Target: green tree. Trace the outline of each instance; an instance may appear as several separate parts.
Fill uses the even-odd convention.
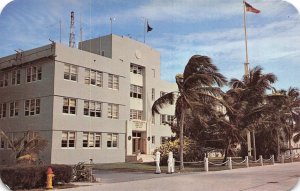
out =
[[[265,106],[265,100],[266,90],[271,89],[271,86],[277,79],[275,75],[271,73],[263,74],[261,66],[257,66],[250,71],[249,75],[244,75],[242,80],[235,79],[231,79],[229,83],[231,89],[229,90],[228,95],[232,100],[229,102],[235,110],[234,112],[228,113],[230,123],[237,129],[247,129],[253,133],[253,144],[254,158],[256,158],[256,153],[255,136],[254,132],[258,130],[261,126],[263,117],[268,110],[268,107]]]
[[[153,116],[156,112],[158,115],[161,108],[168,104],[172,104],[176,101],[175,111],[176,125],[173,126],[173,130],[179,127],[180,151],[180,169],[183,170],[184,169],[183,160],[183,144],[184,146],[183,137],[184,127],[187,125],[186,114],[200,108],[206,108],[206,104],[207,105],[215,104],[219,99],[221,92],[220,87],[226,84],[226,78],[222,74],[218,72],[218,68],[213,64],[210,58],[206,56],[195,55],[190,58],[184,70],[183,74],[179,74],[175,77],[178,88],[178,92],[171,92],[166,94],[158,99],[153,103],[152,110]],[[201,125],[206,126],[205,121],[201,121],[200,116],[199,119],[203,124]]]

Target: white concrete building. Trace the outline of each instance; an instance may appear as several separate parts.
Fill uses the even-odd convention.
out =
[[[163,115],[156,115],[152,119],[151,110],[152,104],[162,93],[176,91],[177,85],[160,80],[160,53],[147,45],[129,38],[113,35],[109,35],[79,43],[80,50],[55,43],[5,57],[0,58],[0,126],[10,137],[17,137],[29,130],[33,131],[33,136],[37,133],[49,141],[47,147],[41,155],[41,159],[46,163],[67,164],[74,164],[80,161],[89,162],[90,158],[96,163],[102,163],[123,162],[137,153],[150,154],[168,137],[172,135],[170,128],[161,122],[173,119],[174,111],[174,106],[169,107],[162,111]],[[11,151],[5,140],[1,136],[0,141],[0,164],[10,163]]]

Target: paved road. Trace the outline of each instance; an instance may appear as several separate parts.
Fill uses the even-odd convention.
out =
[[[90,184],[76,188],[67,189],[71,191],[113,191],[117,190],[132,191],[161,191],[159,190],[168,191],[202,191],[270,191],[281,191],[290,190],[297,182],[300,175],[300,162],[295,163],[283,164],[277,164],[274,166],[255,167],[239,169],[220,171],[210,172],[188,173],[168,175],[164,174],[158,175],[146,173],[107,173],[106,175],[102,174],[96,175],[101,177],[101,183]]]

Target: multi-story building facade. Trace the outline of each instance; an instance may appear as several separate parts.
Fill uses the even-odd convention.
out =
[[[160,56],[159,52],[144,44],[126,37],[121,37],[114,35],[109,35],[79,43],[80,49],[72,48],[56,43],[0,58],[0,126],[11,138],[17,138],[29,130],[33,132],[31,136],[39,135],[48,141],[47,148],[40,154],[40,159],[47,163],[74,164],[80,161],[88,162],[91,158],[95,163],[125,162],[126,158],[137,153],[150,154],[168,137],[173,136],[170,127],[164,124],[164,121],[172,121],[174,113],[174,105],[162,110],[162,115],[151,116],[151,108],[154,101],[166,92],[176,91],[176,84],[160,80]],[[0,137],[0,163],[5,164],[11,162],[11,150],[3,137]]]

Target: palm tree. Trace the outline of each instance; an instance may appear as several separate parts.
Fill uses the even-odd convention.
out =
[[[30,163],[37,162],[38,158],[38,156],[43,149],[47,146],[47,141],[38,135],[30,137],[29,135],[34,133],[30,131],[25,132],[22,137],[21,136],[15,139],[13,139],[9,138],[5,132],[0,128],[0,136],[5,139],[5,140],[13,152],[11,153],[15,156],[13,156],[17,163]]]
[[[220,87],[226,84],[226,80],[224,76],[218,72],[218,68],[213,64],[210,58],[206,56],[195,55],[190,58],[184,70],[183,74],[177,74],[175,78],[178,88],[178,92],[171,92],[166,94],[158,99],[153,103],[152,110],[153,116],[155,113],[160,114],[159,110],[163,108],[166,104],[174,104],[176,96],[175,116],[178,125],[180,129],[180,137],[179,135],[180,143],[180,169],[183,170],[184,169],[183,158],[183,130],[186,122],[185,119],[187,112],[195,110],[196,108],[203,107],[208,104],[212,104],[219,100],[220,95],[221,91],[219,87]],[[216,84],[218,87],[214,87]]]
[[[267,110],[264,103],[265,94],[267,89],[271,89],[271,86],[277,79],[275,75],[271,73],[263,74],[261,66],[257,66],[250,71],[249,75],[244,75],[242,80],[235,79],[231,79],[229,84],[231,87],[231,95],[234,95],[234,102],[236,102],[234,108],[239,111],[237,114],[231,113],[233,115],[239,115],[236,117],[232,116],[235,120],[234,122],[239,129],[247,129],[253,133],[253,153],[255,160],[256,158],[255,133],[254,135],[255,130],[259,128],[261,120],[260,120],[263,115]]]
[[[274,87],[272,94],[267,96],[268,101],[274,105],[276,105],[275,106],[272,112],[271,116],[276,116],[271,119],[277,121],[277,129],[278,133],[277,138],[281,133],[278,132],[283,132],[284,137],[285,136],[288,143],[288,147],[290,151],[290,155],[291,154],[292,144],[291,146],[291,141],[294,133],[296,132],[296,134],[293,139],[295,142],[299,142],[300,136],[299,129],[295,126],[295,122],[297,121],[300,114],[300,96],[299,89],[291,87],[287,90],[276,90]]]

